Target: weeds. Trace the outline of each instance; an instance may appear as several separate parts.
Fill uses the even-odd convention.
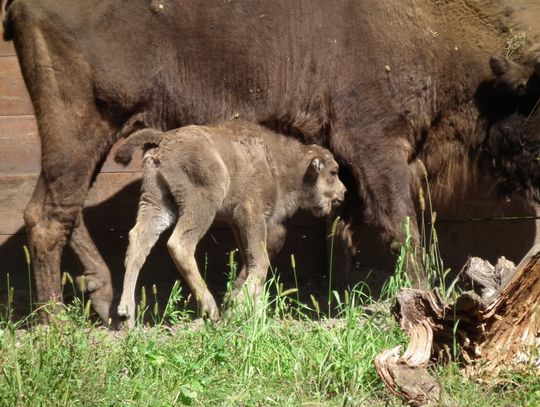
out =
[[[94,326],[89,319],[89,302],[79,297],[58,313],[52,325],[46,328],[11,319],[12,289],[8,280],[7,299],[0,321],[0,406],[28,406],[123,405],[146,406],[190,405],[205,406],[319,406],[402,405],[387,393],[377,375],[373,363],[374,357],[383,350],[408,341],[386,307],[376,307],[367,286],[361,285],[342,293],[333,290],[330,281],[326,299],[333,316],[322,312],[319,302],[312,296],[310,305],[300,303],[295,257],[291,261],[296,287],[286,289],[273,269],[260,302],[254,303],[245,292],[246,304],[226,314],[218,324],[193,319],[193,312],[188,308],[189,298],[184,296],[180,283],[176,282],[161,313],[157,303],[157,287],[152,285],[153,304],[149,304],[146,289],[141,292],[136,329],[118,332]],[[511,404],[536,405],[540,399],[538,377],[533,375],[511,375],[499,386],[481,384],[464,378],[454,364],[439,370],[446,405],[501,406]],[[442,284],[447,273],[440,257],[434,225],[437,216],[432,215],[426,223],[422,217],[422,243],[426,245],[420,256],[432,282],[437,283],[449,293]],[[410,285],[405,271],[415,252],[407,219],[404,224],[406,239],[399,252],[395,274],[385,286],[385,298],[393,297],[399,288]],[[229,254],[228,297],[234,289],[238,266],[234,251]],[[72,277],[65,272],[61,283],[75,290]],[[155,324],[151,327],[144,324],[149,315]],[[432,213],[427,189],[428,207]],[[31,329],[20,330],[23,325]]]
[[[330,242],[330,246],[329,265],[328,270],[329,268],[328,283],[328,295],[327,304],[329,316],[331,311],[332,303],[331,299],[333,290],[332,289],[333,266],[334,246],[334,241],[337,228],[340,220],[339,216],[334,219],[331,227]]]
[[[511,34],[510,38],[506,41],[505,48],[505,54],[506,58],[512,59],[515,54],[518,53],[527,42],[527,39],[530,33],[528,31],[524,31],[514,32],[511,30],[510,34]]]
[[[319,321],[307,317],[315,308],[297,302],[295,291],[285,290],[275,274],[266,285],[262,301],[256,305],[252,303],[242,312],[234,313],[217,324],[193,322],[179,284],[175,285],[161,316],[154,312],[157,323],[153,328],[145,327],[139,318],[138,328],[125,332],[116,332],[94,326],[90,323],[85,309],[87,305],[78,299],[61,311],[51,326],[45,328],[37,326],[29,330],[7,329],[8,322],[4,321],[0,336],[0,405],[11,406],[131,405],[144,406],[170,405],[227,406],[235,405],[260,406],[320,405],[324,406],[401,405],[387,394],[376,374],[373,364],[373,357],[382,350],[406,342],[404,335],[387,311],[366,313],[366,306],[374,303],[362,285],[340,295],[334,292],[335,318],[324,317]],[[481,385],[466,380],[451,366],[439,374],[444,378],[445,398],[459,406],[476,399],[475,405],[505,405],[514,399],[526,402],[538,399],[538,394],[527,390],[538,384],[537,380],[527,377],[515,377],[506,387],[490,388],[494,396],[485,396]],[[487,400],[485,404],[479,404],[477,400]]]
[[[419,161],[423,176],[424,186],[420,186],[418,192],[420,211],[420,247],[415,246],[411,232],[410,217],[405,218],[403,224],[404,240],[400,245],[394,273],[383,286],[381,293],[382,299],[392,299],[401,288],[413,286],[408,274],[410,270],[419,274],[421,268],[427,277],[427,285],[438,289],[446,302],[456,293],[456,279],[447,286],[447,278],[451,270],[446,268],[440,250],[436,226],[437,214],[433,207],[432,203],[427,171],[423,163]]]
[[[151,309],[143,293],[136,328],[127,332],[116,332],[93,326],[88,319],[88,303],[77,297],[60,312],[48,328],[38,327],[22,331],[13,323],[3,319],[4,329],[0,331],[0,405],[11,406],[24,405],[288,405],[311,403],[322,405],[356,405],[368,399],[382,404],[387,398],[372,365],[373,355],[391,342],[400,343],[402,333],[390,317],[366,316],[362,306],[371,300],[358,288],[341,297],[334,292],[332,300],[336,305],[338,317],[317,322],[307,317],[315,310],[299,302],[296,289],[285,289],[278,276],[274,274],[266,284],[261,302],[248,301],[247,307],[216,324],[193,322],[179,283],[175,284],[162,314],[155,310],[151,313],[156,325],[150,328],[143,325],[145,310]],[[236,263],[231,255],[229,289],[236,271]],[[73,280],[67,273],[62,280],[68,286]],[[155,299],[157,289],[153,288],[152,293]]]

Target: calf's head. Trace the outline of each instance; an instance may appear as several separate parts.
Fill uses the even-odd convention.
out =
[[[300,206],[304,209],[310,210],[316,216],[321,217],[330,214],[333,208],[343,202],[345,196],[346,188],[338,177],[338,173],[339,167],[329,150],[313,144],[307,152],[306,159],[300,162],[308,163],[303,179],[303,198]]]
[[[531,50],[528,61],[522,64],[510,61],[502,56],[491,56],[490,61],[490,66],[494,75],[494,89],[496,93],[493,98],[494,113],[488,120],[488,125],[486,137],[484,144],[484,153],[495,174],[499,179],[499,183],[505,193],[518,192],[536,200],[540,202],[540,47]]]

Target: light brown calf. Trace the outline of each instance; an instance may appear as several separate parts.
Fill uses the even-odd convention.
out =
[[[143,162],[144,175],[136,225],[129,233],[129,245],[126,258],[126,272],[122,296],[118,311],[119,316],[128,320],[128,325],[133,327],[135,314],[134,292],[138,274],[148,254],[162,232],[174,224],[174,229],[167,245],[175,263],[193,292],[204,313],[213,321],[219,318],[219,308],[201,276],[194,256],[196,246],[216,218],[226,221],[234,232],[245,265],[235,283],[235,295],[246,284],[248,294],[255,299],[260,298],[269,265],[269,260],[282,246],[285,234],[282,222],[301,208],[309,210],[317,216],[329,215],[333,206],[343,201],[346,189],[338,177],[338,165],[329,151],[317,145],[305,145],[294,139],[276,133],[255,124],[239,121],[227,121],[211,126],[189,126],[164,133],[153,129],[144,129],[131,135],[124,146],[117,152],[116,161],[127,165],[136,147],[145,150]]]

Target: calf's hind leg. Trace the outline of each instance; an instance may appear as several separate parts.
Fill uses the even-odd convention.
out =
[[[152,170],[148,170],[145,174],[142,188],[143,192],[140,198],[136,224],[129,233],[129,243],[125,263],[126,272],[124,278],[123,290],[118,310],[118,317],[127,320],[128,325],[131,329],[135,323],[135,291],[138,275],[148,255],[162,233],[173,224],[175,215],[170,203],[161,189],[156,183],[156,178]],[[148,169],[147,161],[144,166]]]
[[[184,206],[185,210],[181,215],[167,244],[168,249],[177,267],[194,294],[196,299],[202,310],[202,314],[214,321],[219,320],[219,310],[214,298],[208,289],[201,275],[196,262],[195,255],[196,246],[212,224],[216,211],[211,212],[203,211],[199,214],[196,212],[199,206],[187,203]]]

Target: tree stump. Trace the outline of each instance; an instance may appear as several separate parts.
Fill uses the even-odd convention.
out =
[[[405,399],[410,405],[419,406],[438,402],[440,388],[437,380],[428,370],[430,364],[445,361],[456,360],[478,372],[490,372],[495,375],[501,367],[524,362],[540,367],[540,361],[531,359],[537,358],[540,339],[540,245],[536,245],[517,266],[501,257],[495,267],[485,261],[475,258],[469,260],[462,274],[474,290],[463,293],[453,304],[445,304],[437,290],[427,291],[412,289],[403,289],[398,293],[396,309],[401,326],[410,335],[410,343],[401,357],[399,348],[384,351],[375,358],[376,369],[383,382],[392,393]]]

